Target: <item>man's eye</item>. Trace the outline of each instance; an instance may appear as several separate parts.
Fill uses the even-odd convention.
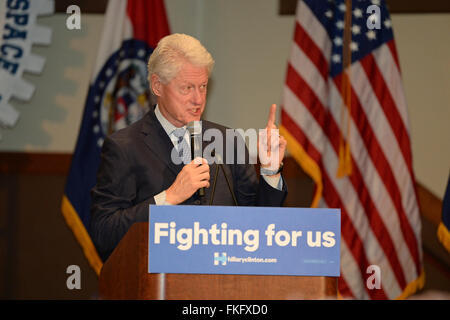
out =
[[[182,87],[181,88],[181,92],[184,93],[188,93],[190,90],[190,86],[184,86]]]

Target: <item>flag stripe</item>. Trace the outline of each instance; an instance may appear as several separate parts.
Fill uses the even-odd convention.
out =
[[[401,68],[398,56],[398,54],[395,43],[394,41],[390,41],[388,42],[387,43],[388,47],[395,62],[398,71],[401,75]]]
[[[369,81],[387,119],[388,120],[396,138],[408,169],[412,172],[411,153],[409,139],[409,135],[406,129],[388,88],[383,80],[383,78],[379,69],[375,62],[373,55],[369,54],[359,62],[365,71]]]
[[[416,226],[420,224],[418,213],[418,209],[414,187],[413,177],[408,170],[400,149],[398,142],[395,138],[393,131],[380,106],[377,98],[372,88],[365,72],[358,63],[352,67],[352,78],[356,79],[353,83],[354,88],[363,109],[372,126],[378,129],[373,131],[378,140],[383,142],[379,145],[382,149],[398,185],[403,192],[404,196],[403,203],[406,211],[411,213],[412,224]]]
[[[285,94],[285,98],[286,100],[284,105],[288,110],[295,109],[295,102],[296,101],[292,102],[295,98],[293,94],[289,95],[290,94]],[[336,138],[331,141],[334,142],[334,147],[336,151],[338,147],[338,140],[339,134],[336,133],[337,127],[332,121],[334,131],[331,132],[330,135]],[[348,227],[348,224],[344,223],[343,232],[344,235],[354,234],[354,230]],[[298,110],[305,107],[297,100],[297,106],[296,110]],[[312,119],[304,119],[306,123],[310,125],[315,121]],[[303,134],[299,140],[300,141],[310,141]],[[320,128],[316,128],[313,130],[308,130],[307,133],[313,132],[317,132],[321,130]],[[364,270],[364,273],[368,265],[360,265],[361,270]],[[365,231],[371,228],[367,227],[368,223],[367,220],[365,223],[366,227],[362,227]],[[295,136],[299,136],[299,133],[301,133],[301,130],[296,130]],[[356,256],[360,256],[361,252],[355,251],[357,252],[353,252]],[[355,239],[355,236],[352,236],[351,242]],[[314,155],[313,158],[317,160],[317,155]],[[305,143],[309,148],[310,143]],[[347,222],[351,223],[349,219],[346,219]],[[378,236],[378,238],[382,237],[381,233]],[[289,126],[290,129],[293,126]],[[404,283],[404,278],[402,278]]]
[[[167,18],[165,12],[165,6],[163,1],[152,1],[132,0],[128,0],[127,9],[127,13],[133,25],[134,38],[147,42],[152,48],[155,48],[161,38],[170,33]],[[152,19],[146,14],[151,11],[156,18],[157,15],[158,19]]]
[[[341,273],[341,277],[339,278],[338,285],[339,294],[343,297],[348,298],[353,298],[358,297],[361,299],[369,299],[369,293],[363,288],[367,287],[358,265],[345,241],[341,241],[341,259],[346,262],[346,268],[342,268]],[[326,205],[321,207],[331,207],[331,205],[327,204]]]
[[[281,115],[284,125],[296,139],[298,141],[303,145],[306,151],[311,157],[313,159],[317,162],[318,162],[320,158],[320,154],[319,153],[315,147],[315,145],[309,142],[309,141],[304,134],[302,129],[299,128],[290,117],[287,112],[284,111],[286,110],[282,110]]]
[[[320,101],[322,105],[326,105],[327,101],[326,101],[328,86],[327,84],[328,78],[327,76],[323,77],[317,67],[304,53],[304,51],[300,50],[298,46],[292,46],[291,55],[291,65],[296,72],[308,85],[309,89],[314,91],[315,94]]]
[[[374,136],[370,123],[367,119],[362,111],[358,100],[355,96],[354,90],[352,93],[352,115],[351,130],[352,134],[350,138],[354,171],[351,177],[352,181],[357,175],[358,179],[354,184],[355,188],[359,180],[359,187],[362,198],[367,191],[368,200],[371,204],[366,208],[366,213],[371,213],[368,218],[378,221],[377,225],[372,226],[373,230],[378,230],[377,234],[379,239],[383,239],[383,248],[390,261],[399,282],[401,286],[406,286],[405,276],[408,275],[408,265],[414,264],[409,250],[404,241],[393,241],[392,238],[401,233],[399,216],[391,213],[396,211],[393,205],[389,193],[398,192],[386,189],[392,184],[386,184],[380,175],[384,172],[390,172],[389,166],[385,160],[383,152],[380,148],[377,140]],[[340,84],[341,77],[336,77],[336,85],[331,90],[336,92]],[[335,120],[340,112],[337,108],[331,108]],[[409,282],[414,279],[410,277],[406,277]],[[398,259],[397,254],[401,256],[401,260]],[[395,266],[401,266],[401,268],[395,268]]]
[[[415,262],[417,275],[420,274],[421,259],[418,247],[418,239],[420,239],[420,229],[416,226],[420,226],[419,216],[413,181],[410,174],[407,169],[406,164],[402,165],[403,159],[398,145],[393,137],[392,130],[384,116],[386,114],[381,111],[381,107],[377,107],[375,94],[371,89],[369,81],[357,62],[352,68],[352,78],[356,80],[353,83],[359,101],[365,101],[366,103],[355,105],[362,108],[365,112],[359,112],[359,117],[368,117],[365,121],[364,133],[369,136],[365,138],[365,143],[370,146],[369,151],[372,158],[381,165],[376,165],[380,176],[382,176],[391,198],[399,216],[403,236],[410,250]],[[419,231],[414,232],[412,225]],[[379,128],[375,132],[372,127]],[[380,145],[378,141],[384,141]]]
[[[367,216],[368,222],[385,254],[395,275],[396,279],[401,287],[405,287],[407,284],[404,274],[401,269],[394,267],[401,264],[397,256],[397,252],[387,227],[380,216],[380,213],[377,209],[371,194],[367,187],[358,167],[353,157],[352,158],[353,173],[350,179],[353,185],[358,192],[359,199],[364,209],[364,214],[371,213],[370,216]]]
[[[310,137],[312,144],[317,150],[318,153],[322,153],[326,138],[321,129],[321,126],[310,112],[310,111],[294,93],[287,85],[284,89],[283,104],[284,105],[283,112],[289,114],[290,118],[298,127],[303,129],[309,132]],[[321,156],[319,155],[312,154],[314,160],[319,161]]]
[[[323,53],[305,31],[301,25],[297,23],[294,35],[294,39],[299,48],[307,55],[310,60],[316,67],[319,72],[322,76],[322,78],[326,80],[328,76],[328,65],[327,60],[323,54]],[[292,62],[296,62],[295,59],[291,59]]]
[[[379,209],[375,210],[366,210],[375,216],[380,215],[385,225],[390,231],[386,232],[386,236],[392,237],[405,231],[399,228],[404,223],[408,223],[401,202],[401,194],[398,188],[390,167],[381,148],[370,123],[362,109],[358,99],[352,90],[352,127],[351,131],[355,130],[351,137],[351,148],[353,156],[352,159],[358,163],[354,168],[360,168],[354,172],[366,179],[365,183],[361,185],[361,191],[366,187],[370,188],[370,193],[372,200]],[[397,252],[402,256],[402,260],[407,265],[416,263],[413,257],[414,249],[408,249],[404,241],[394,241]],[[336,85],[331,91],[337,92],[337,87],[340,87],[340,77],[336,77],[335,81]],[[335,118],[339,115],[338,102],[336,107],[331,108],[333,114]],[[396,265],[401,265],[404,273],[408,275],[406,266],[395,261],[391,260]],[[397,206],[395,207],[392,201],[392,194],[397,201]],[[401,285],[406,285],[406,282],[400,280]],[[408,282],[414,279],[407,276]],[[386,247],[387,252],[393,248]],[[409,276],[417,276],[416,272],[414,274]],[[360,172],[365,172],[363,177]]]
[[[360,277],[367,272],[366,271],[367,266],[371,265],[366,255],[364,244],[359,237],[346,208],[344,204],[347,199],[344,196],[344,201],[341,200],[342,194],[338,193],[339,188],[334,188],[333,183],[330,179],[329,173],[325,169],[323,173],[324,183],[324,188],[330,191],[324,194],[325,200],[330,207],[335,208],[341,208],[341,228],[343,237],[351,251],[353,258],[356,262],[359,268],[359,274],[353,275],[356,277]],[[364,288],[370,296],[374,295],[365,285]],[[384,291],[381,288],[379,293],[381,297],[385,297]],[[369,232],[366,228],[364,231]]]
[[[375,50],[374,49],[373,55],[378,66],[378,68],[382,75],[384,81],[392,97],[394,104],[398,110],[404,126],[407,131],[409,131],[409,123],[408,119],[407,112],[406,102],[399,70],[390,50],[388,45],[386,44]]]
[[[320,100],[315,93],[309,86],[301,76],[295,71],[293,67],[289,64],[287,72],[287,85],[289,88],[298,98],[308,110],[320,126],[325,126],[326,111]]]
[[[308,36],[308,39],[305,39],[307,42],[309,38],[319,50],[321,55],[325,57],[324,63],[327,64],[329,60],[331,52],[331,42],[327,32],[311,10],[304,2],[300,1],[297,7],[296,21],[302,28]],[[294,37],[296,36],[294,32]],[[308,52],[305,53],[308,55]]]
[[[394,272],[397,280],[402,287],[406,286],[406,282],[401,269],[396,270],[390,267],[398,265],[398,259],[393,247],[388,231],[382,222],[378,211],[376,210],[370,195],[352,156],[353,171],[351,177],[347,178],[332,180],[335,181],[335,187],[341,195],[344,204],[354,204],[350,207],[354,210],[347,209],[352,220],[356,225],[356,230],[361,231],[360,236],[363,241],[371,243],[374,250],[373,255],[367,253],[370,260],[375,261],[380,265],[385,265],[384,270],[391,268],[390,272]],[[324,158],[334,156],[328,161],[324,160],[325,166],[337,164],[337,155],[339,148],[339,129],[336,123],[336,118],[339,114],[338,108],[331,108],[333,115],[328,123],[330,142],[335,152],[334,155],[330,150]],[[333,168],[328,175],[334,177],[337,167],[332,167]],[[395,292],[400,292],[397,287]],[[370,216],[366,213],[370,212]],[[385,261],[386,258],[390,261]],[[377,259],[374,258],[378,255]]]

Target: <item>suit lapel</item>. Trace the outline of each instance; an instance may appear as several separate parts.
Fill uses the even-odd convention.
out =
[[[176,165],[171,159],[171,153],[173,148],[173,144],[169,137],[159,122],[154,112],[154,106],[145,116],[142,126],[141,130],[143,139],[145,143],[149,148],[157,157],[166,164],[168,168],[172,171],[175,176],[180,172],[183,167],[183,164]]]

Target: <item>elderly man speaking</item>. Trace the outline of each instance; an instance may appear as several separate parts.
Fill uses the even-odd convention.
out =
[[[148,221],[149,205],[209,205],[213,195],[213,205],[268,206],[281,206],[287,194],[287,189],[280,174],[287,141],[281,136],[277,139],[270,139],[271,129],[276,129],[275,122],[276,105],[271,106],[266,130],[268,134],[263,144],[259,145],[258,153],[269,161],[262,161],[261,170],[262,178],[258,180],[253,164],[237,161],[239,150],[234,145],[234,161],[227,161],[222,166],[223,175],[215,174],[219,168],[216,163],[213,180],[211,172],[214,165],[201,157],[191,160],[190,147],[189,133],[186,129],[187,125],[193,121],[200,121],[205,108],[208,80],[214,64],[213,58],[197,39],[183,34],[172,34],[162,39],[150,57],[148,65],[148,78],[151,90],[157,99],[157,104],[140,120],[126,128],[118,131],[106,138],[103,144],[100,165],[97,176],[97,185],[92,189],[91,226],[91,236],[102,259],[106,260],[133,223]],[[228,128],[202,119],[202,132],[212,129],[222,133],[225,150],[229,150],[229,144],[235,141],[236,136],[231,140],[227,138]],[[174,161],[174,153],[185,161]],[[221,158],[226,159],[226,153],[221,149]],[[277,153],[277,157],[269,156],[275,149]],[[248,159],[248,152],[245,147],[245,159]],[[203,188],[204,196],[197,191]],[[208,144],[203,141],[203,148]]]

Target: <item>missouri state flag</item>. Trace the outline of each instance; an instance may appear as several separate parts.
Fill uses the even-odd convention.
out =
[[[62,204],[62,212],[65,219],[81,246],[85,255],[95,272],[99,275],[103,262],[97,252],[89,235],[90,213],[90,191],[96,182],[96,175],[100,160],[101,147],[105,137],[115,131],[125,127],[140,119],[149,109],[153,103],[147,80],[147,60],[160,39],[170,33],[163,0],[110,0],[106,10],[104,27],[86,101],[78,138],[65,188]]]

